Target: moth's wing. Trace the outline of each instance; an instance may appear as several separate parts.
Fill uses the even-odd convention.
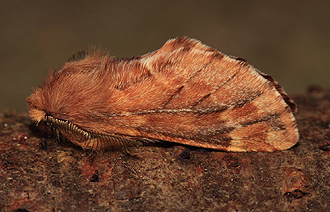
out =
[[[276,81],[270,79],[243,60],[228,56],[200,43],[196,40],[182,38],[168,41],[161,49],[125,63],[125,68],[131,71],[117,81],[117,88],[112,94],[107,103],[112,110],[112,114],[107,114],[109,125],[102,130],[133,137],[143,137],[168,141],[201,147],[230,151],[271,151],[287,149],[297,143],[299,137],[296,122],[293,115],[294,105]]]

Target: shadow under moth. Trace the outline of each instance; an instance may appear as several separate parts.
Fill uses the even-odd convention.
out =
[[[297,124],[293,114],[296,110],[296,106],[276,81],[270,76],[260,72],[243,59],[226,55],[201,43],[197,40],[185,38],[169,39],[160,49],[142,56],[125,59],[114,58],[99,50],[92,51],[82,58],[69,61],[59,70],[52,72],[42,85],[35,89],[32,95],[27,98],[27,102],[31,119],[37,123],[45,123],[56,132],[58,136],[86,149],[100,150],[142,144],[146,142],[166,141],[206,148],[228,151],[246,152],[255,151],[264,151],[268,152],[287,149],[297,143],[299,137]]]

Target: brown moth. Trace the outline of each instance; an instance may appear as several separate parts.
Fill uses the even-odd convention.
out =
[[[27,98],[30,117],[37,123],[45,123],[53,129],[60,136],[85,149],[94,149],[98,150],[131,145],[153,141],[167,141],[199,147],[221,150],[243,152],[248,151],[272,151],[288,149],[298,142],[299,137],[297,125],[293,114],[296,110],[296,106],[276,81],[270,76],[262,73],[242,59],[226,55],[201,43],[197,40],[185,38],[170,39],[160,49],[142,56],[129,59],[117,59],[98,51],[93,52],[82,59],[68,62],[61,69],[50,74],[49,78]]]

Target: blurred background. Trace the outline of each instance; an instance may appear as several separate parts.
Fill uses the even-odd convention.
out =
[[[91,45],[102,46],[118,57],[128,57],[137,56],[158,49],[170,38],[186,36],[198,39],[204,43],[226,54],[242,57],[262,72],[272,75],[285,89],[288,93],[303,92],[309,84],[319,84],[329,89],[330,70],[327,66],[330,61],[330,1],[324,0],[309,1],[301,0],[271,1],[263,0],[245,1],[229,0],[202,1],[198,0],[166,1],[147,0],[143,1],[130,0],[118,1],[103,0],[99,1],[84,0],[76,1],[51,1],[47,0],[39,1],[5,1],[1,0],[0,8],[0,113],[5,109],[21,111],[27,111],[25,100],[34,87],[38,86],[47,76],[50,69],[60,68],[74,53],[87,48]]]

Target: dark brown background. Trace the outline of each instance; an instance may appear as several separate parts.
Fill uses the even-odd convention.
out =
[[[160,48],[167,39],[179,36],[187,36],[199,39],[204,43],[227,54],[238,56],[246,59],[257,68],[263,72],[273,75],[285,88],[290,93],[303,91],[307,85],[317,83],[327,87],[330,76],[327,66],[330,58],[330,41],[329,37],[330,27],[329,1],[215,1],[137,1],[133,0],[125,1],[45,1],[0,1],[0,111],[6,108],[13,110],[26,111],[25,99],[31,92],[47,75],[50,68],[60,68],[73,53],[86,48],[90,45],[101,45],[119,57],[126,57],[137,56]]]

